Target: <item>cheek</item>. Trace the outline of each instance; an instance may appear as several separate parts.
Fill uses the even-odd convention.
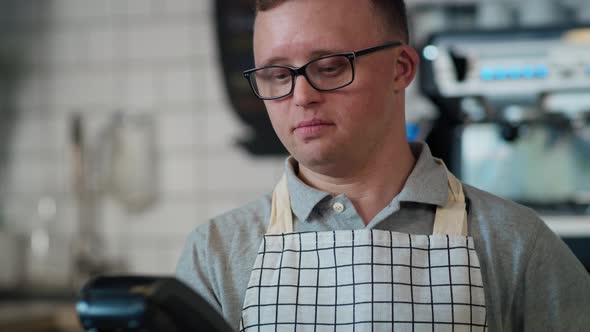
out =
[[[344,109],[342,116],[350,119],[349,121],[359,122],[364,123],[369,122],[377,117],[383,110],[385,106],[385,95],[383,87],[375,84],[365,84],[368,82],[364,82],[360,84],[350,91],[351,93],[345,104],[343,105]]]
[[[354,92],[346,101],[339,115],[339,120],[343,125],[344,134],[355,140],[354,144],[364,145],[371,142],[373,136],[383,136],[385,131],[390,128],[393,120],[392,118],[391,105],[387,93],[382,87],[374,86],[368,84],[355,88]]]
[[[394,64],[388,61],[382,60],[383,61],[365,62],[361,64],[365,66],[359,65],[357,71],[357,77],[355,77],[355,83],[358,83],[359,89],[362,89],[364,93],[376,97],[380,97],[387,93],[392,94],[395,87],[395,68]]]
[[[364,121],[369,121],[373,119],[380,122],[383,121],[387,121],[387,114],[392,115],[396,96],[395,91],[391,83],[391,76],[380,73],[376,73],[372,77],[361,82],[356,93],[358,97],[358,101],[357,108],[364,114]]]
[[[266,101],[265,104],[267,111],[269,117],[272,125],[277,135],[281,136],[286,135],[289,130],[289,124],[286,110],[280,105],[272,102]]]
[[[370,134],[367,132],[371,131],[372,123],[375,119],[375,107],[369,98],[360,98],[361,94],[352,98],[347,98],[340,103],[340,109],[337,113],[337,119],[336,121],[339,125],[339,131],[346,140],[352,140],[351,144],[358,144],[358,138]]]

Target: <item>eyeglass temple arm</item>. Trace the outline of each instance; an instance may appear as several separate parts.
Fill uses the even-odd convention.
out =
[[[361,50],[354,52],[354,54],[356,57],[375,52],[385,49],[393,47],[395,47],[403,45],[403,43],[398,41],[394,42],[387,43],[382,45]],[[242,74],[245,78],[247,78],[252,74],[250,73],[260,68],[255,68],[244,71]],[[295,70],[291,69],[297,74],[300,75],[304,74],[305,66]]]
[[[385,49],[393,47],[395,47],[403,45],[403,43],[398,41],[394,42],[392,42],[382,45],[361,50],[354,53],[356,57],[371,53],[379,51]]]

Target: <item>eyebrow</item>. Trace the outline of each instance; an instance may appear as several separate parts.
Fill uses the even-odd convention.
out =
[[[320,49],[316,50],[311,53],[308,61],[324,56],[334,54],[344,53],[347,51],[339,51],[323,49]],[[279,64],[288,62],[289,60],[288,58],[280,56],[275,56],[263,62],[260,66],[261,67],[276,65],[280,65]]]

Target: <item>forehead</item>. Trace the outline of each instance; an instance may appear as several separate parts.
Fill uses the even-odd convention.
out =
[[[381,21],[376,18],[377,14],[369,0],[288,0],[283,3],[269,10],[259,12],[255,21],[254,50],[257,65],[271,57],[304,58],[321,50],[348,51],[369,46],[384,40]]]

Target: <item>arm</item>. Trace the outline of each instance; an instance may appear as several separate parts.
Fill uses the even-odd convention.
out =
[[[583,266],[564,243],[543,223],[537,228],[537,235],[525,270],[522,293],[524,297],[523,300],[524,331],[579,331],[586,330],[590,324],[590,276]]]
[[[222,312],[221,304],[216,295],[212,282],[213,278],[209,269],[208,252],[207,237],[197,229],[190,234],[187,240],[183,251],[177,264],[176,273],[176,277],[192,288],[207,300],[218,312]]]

